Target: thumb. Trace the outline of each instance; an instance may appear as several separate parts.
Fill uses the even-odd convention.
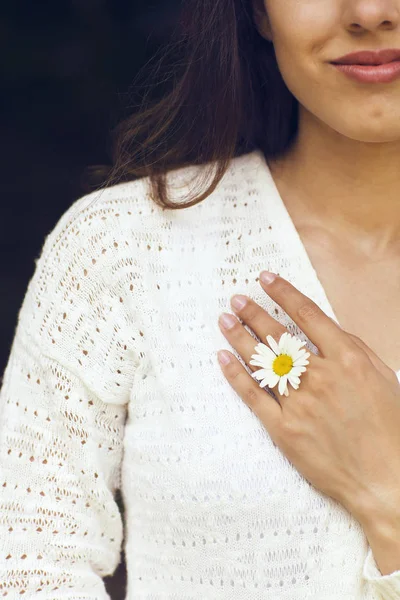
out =
[[[397,376],[395,372],[382,360],[379,357],[362,339],[348,332],[346,332],[359,347],[366,352],[366,353],[377,370],[387,377],[391,377],[395,376],[397,383]]]
[[[353,341],[360,348],[367,354],[372,363],[378,371],[382,373],[384,376],[391,377],[395,376],[397,382],[397,376],[395,372],[382,360],[379,357],[362,339],[357,336],[350,333],[351,332],[346,331],[346,333]],[[332,318],[330,319],[339,327],[341,326]],[[344,332],[343,328],[341,328]]]

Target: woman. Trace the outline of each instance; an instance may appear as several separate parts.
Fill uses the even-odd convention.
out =
[[[122,489],[128,581],[127,598],[323,600],[400,599],[400,391],[399,304],[400,212],[399,208],[400,96],[399,62],[384,64],[400,58],[400,0],[202,0],[187,7],[180,46],[186,58],[175,62],[172,92],[125,123],[119,134],[112,184],[77,201],[46,239],[22,306],[1,393],[1,590],[6,598],[107,598],[102,578],[112,573],[120,559],[123,525],[115,500],[116,489]],[[225,349],[232,360],[218,365],[217,351]],[[343,55],[367,50],[375,53],[343,59]],[[279,277],[261,280],[262,270]],[[245,303],[230,304],[235,294]],[[343,67],[345,61],[365,66]]]

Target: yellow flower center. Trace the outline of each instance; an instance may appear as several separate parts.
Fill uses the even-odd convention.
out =
[[[272,365],[274,371],[277,375],[282,376],[288,374],[291,370],[293,366],[293,362],[292,357],[286,354],[282,354],[277,356]]]

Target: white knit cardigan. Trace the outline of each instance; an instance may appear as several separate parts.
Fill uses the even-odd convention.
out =
[[[342,506],[310,486],[273,443],[262,424],[228,384],[217,362],[216,351],[228,345],[216,322],[234,293],[248,294],[294,334],[306,339],[309,350],[318,351],[289,317],[263,291],[257,280],[262,268],[282,274],[337,321],[322,286],[275,185],[262,154],[257,151],[234,159],[222,182],[204,202],[183,210],[163,210],[150,198],[147,178],[117,185],[77,200],[46,238],[21,308],[0,395],[0,598],[98,600],[108,598],[102,578],[112,573],[119,562],[123,533],[127,564],[129,600],[392,600],[400,598],[400,570],[382,577],[359,523]],[[169,179],[175,200],[182,200],[198,167],[191,166],[171,173]],[[114,499],[120,487],[125,505],[124,522]]]

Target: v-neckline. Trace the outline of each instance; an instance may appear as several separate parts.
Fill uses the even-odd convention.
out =
[[[300,257],[306,271],[309,279],[313,284],[316,295],[320,300],[320,305],[324,312],[336,322],[340,327],[341,325],[335,313],[324,288],[319,278],[318,274],[311,261],[311,259],[288,210],[283,200],[273,177],[267,161],[261,151],[260,156],[263,163],[270,190],[273,196],[272,203],[277,212],[277,216],[287,228],[288,232],[288,236],[284,243],[287,244],[291,243],[291,252]],[[395,373],[400,383],[400,367]]]

